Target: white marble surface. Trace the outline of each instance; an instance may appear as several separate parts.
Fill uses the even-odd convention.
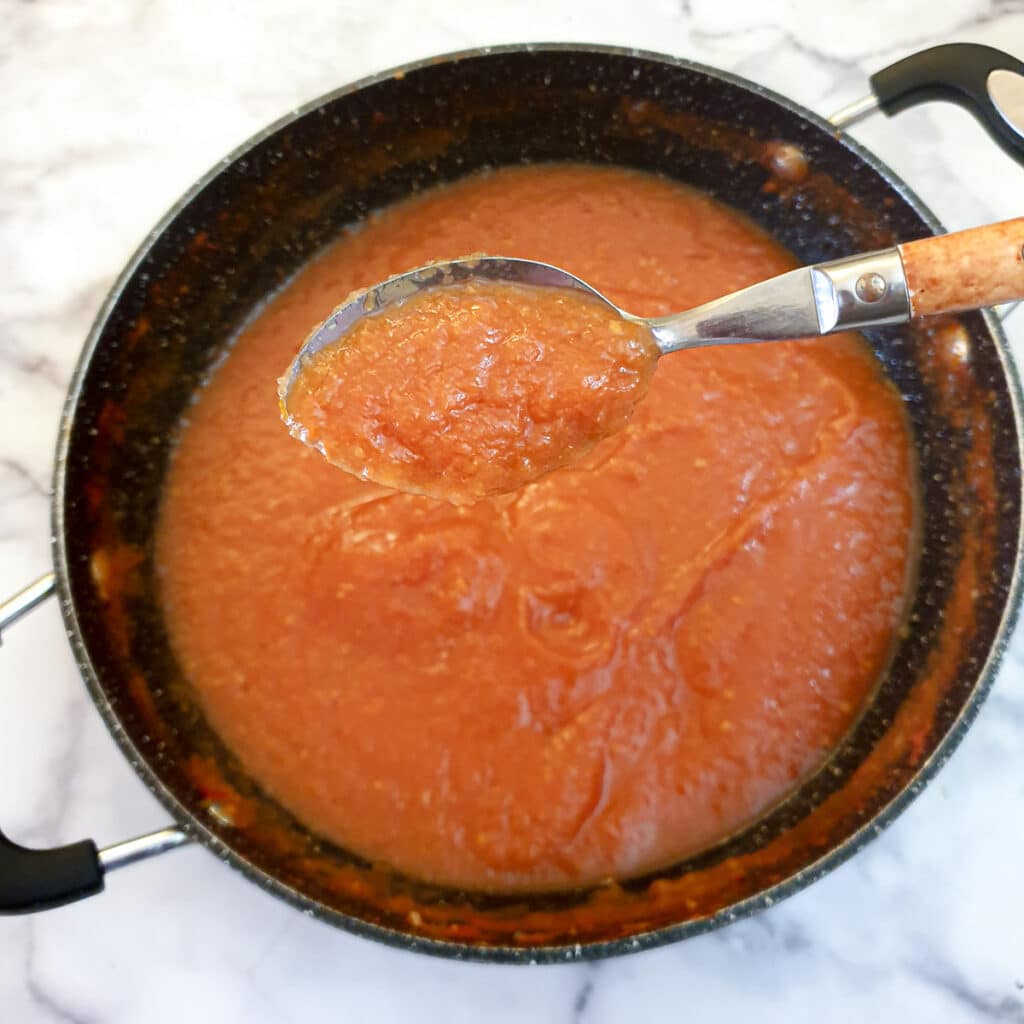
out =
[[[577,1021],[755,1019],[762,1021],[1024,1021],[1024,648],[1019,637],[979,721],[942,775],[882,838],[822,882],[755,919],[683,944],[602,964],[530,969],[456,964],[393,951],[318,924],[262,893],[200,849],[188,849],[111,877],[104,896],[40,916],[0,921],[0,1020],[5,1022],[354,1021]],[[0,591],[12,591],[49,567],[48,494],[52,453],[65,386],[92,317],[116,273],[153,222],[192,180],[249,134],[301,102],[357,77],[414,58],[479,44],[547,39],[617,43],[670,52],[731,69],[827,113],[864,92],[866,75],[910,51],[942,40],[978,40],[1024,54],[1024,5],[1018,0],[922,0],[888,5],[791,0],[787,3],[657,0],[598,5],[589,0],[426,4],[411,0],[204,3],[200,0],[0,0]],[[55,606],[50,603],[12,631],[0,653],[0,822],[25,844],[42,845],[92,836],[102,845],[163,824],[166,816],[138,781],[102,727],[73,666]],[[1020,214],[1024,172],[996,150],[969,117],[956,109],[934,107],[866,124],[854,132],[910,181],[950,228]],[[1009,327],[1024,345],[1024,312]]]

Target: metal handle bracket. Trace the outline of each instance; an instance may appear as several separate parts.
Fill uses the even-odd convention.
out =
[[[51,572],[44,575],[18,592],[9,599],[0,604],[0,644],[2,644],[3,632],[55,592],[56,586],[55,574]]]
[[[1014,160],[1024,164],[1024,63],[1003,51],[979,44],[955,43],[933,47],[913,54],[871,75],[872,93],[839,110],[829,119],[834,126],[846,130],[879,109],[890,116],[921,103],[937,100],[955,103],[973,115],[998,145]]]

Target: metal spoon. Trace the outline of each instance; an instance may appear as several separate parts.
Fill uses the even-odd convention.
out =
[[[655,318],[641,318],[621,309],[581,279],[560,268],[539,261],[491,256],[479,256],[429,264],[392,278],[361,293],[337,309],[306,341],[279,383],[279,395],[286,414],[289,393],[305,361],[341,339],[359,320],[403,301],[421,289],[452,286],[471,281],[499,281],[533,286],[577,289],[602,300],[625,320],[648,326],[662,355],[701,346],[803,338],[909,321],[912,317],[959,311],[1024,298],[1024,217],[797,269],[681,313]]]

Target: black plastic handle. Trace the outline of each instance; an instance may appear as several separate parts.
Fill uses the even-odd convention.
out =
[[[0,831],[0,914],[28,913],[57,907],[102,891],[104,874],[95,845],[90,839],[48,850],[28,849],[13,842]],[[0,604],[0,632],[22,617],[55,592],[55,576],[50,572]]]
[[[997,49],[979,44],[953,43],[934,47],[914,54],[880,71],[870,78],[871,86],[882,110],[889,116],[923,102],[938,100],[954,102],[973,114],[1005,152],[1018,162],[1024,163],[1024,63]]]
[[[13,842],[0,832],[0,914],[30,913],[57,907],[100,892],[104,886],[104,874],[95,844],[89,839],[65,846],[46,850],[28,849]]]

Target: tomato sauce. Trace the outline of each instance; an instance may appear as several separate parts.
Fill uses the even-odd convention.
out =
[[[479,889],[534,890],[633,876],[683,857],[751,821],[822,764],[858,714],[884,668],[904,607],[914,503],[912,448],[900,401],[859,337],[702,349],[664,357],[630,422],[583,458],[508,495],[465,506],[396,491],[344,474],[290,438],[277,413],[276,378],[310,330],[347,294],[421,263],[482,250],[562,265],[638,315],[661,315],[701,303],[793,266],[792,258],[750,222],[702,195],[660,178],[622,169],[555,165],[498,170],[410,199],[374,216],[311,264],[245,328],[188,414],[169,476],[157,530],[165,614],[176,652],[213,726],[266,791],[317,832],[369,858],[428,880]]]
[[[282,410],[293,434],[316,448],[332,463],[360,477],[401,490],[444,498],[458,504],[513,490],[561,466],[574,462],[627,423],[637,402],[646,394],[659,352],[648,328],[625,320],[599,298],[581,291],[488,281],[473,281],[429,289],[357,322],[339,341],[302,360]]]

